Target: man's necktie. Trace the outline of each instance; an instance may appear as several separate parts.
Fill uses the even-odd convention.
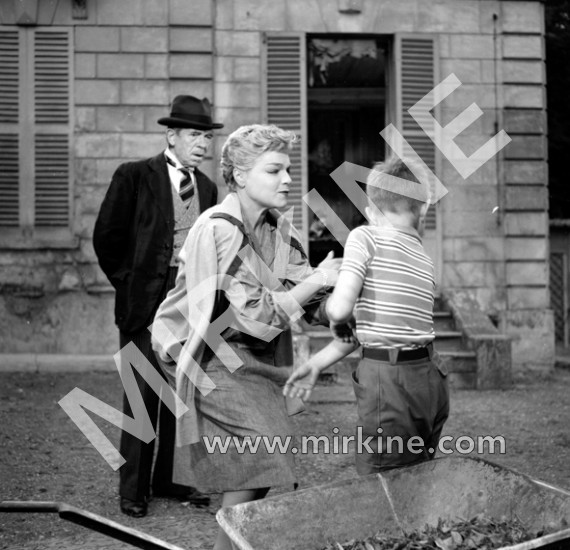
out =
[[[179,170],[183,175],[180,185],[179,194],[183,202],[185,207],[188,207],[194,194],[195,190],[194,181],[193,182],[194,174],[185,168],[179,168]]]
[[[194,176],[193,172],[184,167],[177,168],[182,174],[182,178],[180,182],[179,193],[185,207],[187,208],[190,203],[195,191]],[[175,163],[169,156],[165,155],[167,163],[174,167],[176,167]]]

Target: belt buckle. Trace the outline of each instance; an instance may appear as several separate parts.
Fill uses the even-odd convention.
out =
[[[388,350],[389,360],[391,365],[395,365],[396,364],[398,359],[399,349],[397,348],[391,348],[389,349]]]

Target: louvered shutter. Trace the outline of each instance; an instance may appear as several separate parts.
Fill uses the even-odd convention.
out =
[[[306,250],[308,242],[307,210],[302,198],[307,191],[306,152],[306,89],[305,36],[301,34],[269,34],[265,35],[264,69],[265,79],[265,94],[264,117],[266,122],[296,132],[298,140],[290,157],[292,185],[289,197],[288,208],[294,207],[293,225],[300,231]]]
[[[398,63],[400,104],[398,108],[398,126],[406,140],[431,170],[437,174],[436,167],[436,148],[433,142],[407,111],[435,87],[435,47],[433,37],[396,36],[396,62]],[[432,205],[428,211],[426,222],[426,230],[432,230],[436,228],[436,208]],[[434,129],[430,117],[423,121],[425,127],[432,126],[429,132],[433,136]]]
[[[34,226],[68,226],[70,215],[70,120],[71,49],[70,44],[71,36],[67,30],[61,31],[48,29],[35,31],[33,52],[34,60],[35,169],[34,207],[35,215]]]
[[[18,226],[20,218],[19,181],[19,119],[20,73],[19,69],[20,63],[20,38],[18,30],[12,30],[0,29],[0,196],[0,226]]]

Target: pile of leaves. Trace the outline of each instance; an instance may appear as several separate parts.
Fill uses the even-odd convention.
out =
[[[510,519],[502,518],[498,520],[479,515],[470,520],[458,519],[454,521],[439,519],[437,526],[426,525],[423,529],[417,530],[398,536],[388,536],[381,533],[363,540],[352,540],[342,544],[336,542],[328,544],[322,550],[475,550],[490,550],[527,541],[542,536],[544,532],[529,531],[517,518]]]

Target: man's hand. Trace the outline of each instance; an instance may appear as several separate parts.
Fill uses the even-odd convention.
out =
[[[287,381],[283,389],[283,395],[290,397],[298,397],[305,401],[309,399],[311,392],[315,385],[320,371],[309,363],[306,363],[295,369]]]

